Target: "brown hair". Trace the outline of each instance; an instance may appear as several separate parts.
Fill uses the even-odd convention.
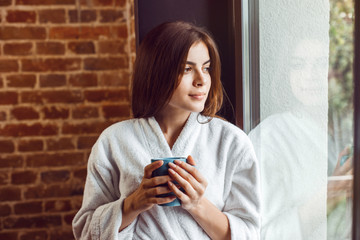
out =
[[[223,87],[220,79],[221,67],[219,54],[215,43],[208,32],[203,29],[186,22],[168,22],[160,25],[151,30],[145,37],[142,42],[136,57],[132,82],[132,110],[135,118],[148,117],[155,116],[170,100],[181,79],[185,66],[187,55],[190,48],[194,43],[200,42],[204,42],[208,48],[210,59],[210,66],[211,86],[207,100],[204,109],[201,113],[206,116],[213,117],[221,109],[223,98]]]

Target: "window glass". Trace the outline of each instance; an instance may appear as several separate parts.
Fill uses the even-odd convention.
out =
[[[260,162],[263,194],[262,239],[302,239],[306,240],[337,239],[351,239],[352,147],[353,132],[352,79],[352,2],[347,0],[299,0],[259,0],[259,12],[260,114],[261,122],[249,134]]]

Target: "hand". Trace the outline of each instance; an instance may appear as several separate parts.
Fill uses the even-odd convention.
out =
[[[128,210],[129,211],[134,211],[138,213],[138,214],[151,208],[156,204],[163,204],[171,202],[175,199],[175,196],[163,197],[156,197],[157,195],[169,193],[172,191],[165,185],[172,179],[167,175],[163,176],[152,177],[152,172],[158,168],[163,165],[163,161],[157,161],[147,165],[144,169],[144,175],[142,181],[140,185],[129,197],[125,199],[124,207],[124,211]],[[162,184],[166,186],[158,186]]]
[[[181,201],[181,205],[184,209],[188,210],[196,209],[203,199],[204,194],[207,186],[207,182],[205,179],[196,168],[191,165],[195,165],[194,159],[190,156],[189,156],[186,163],[175,159],[175,164],[169,162],[169,173],[172,179],[176,181],[184,190],[184,192],[179,189],[175,184],[168,180],[169,187],[174,193]]]
[[[352,179],[345,179],[343,180],[332,180],[328,181],[328,205],[331,205],[332,202],[337,203],[339,198],[341,200],[344,196],[348,197],[352,197]],[[332,176],[336,176],[353,175],[353,158],[351,155],[351,151],[350,147],[345,147],[340,153],[338,157],[338,161]]]
[[[353,158],[351,154],[351,148],[349,147],[345,147],[340,153],[338,157],[338,161],[332,176],[349,175],[353,174],[353,165],[352,167]],[[342,161],[341,161],[343,157],[345,158],[347,157],[346,161],[342,163]]]

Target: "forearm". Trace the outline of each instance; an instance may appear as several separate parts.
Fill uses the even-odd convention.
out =
[[[203,198],[200,205],[195,209],[189,210],[189,212],[197,222],[209,236],[212,239],[230,239],[230,227],[229,222],[227,216],[218,209],[218,208],[205,198]]]
[[[132,205],[131,199],[127,198],[126,198],[123,203],[122,210],[122,221],[121,225],[119,229],[119,233],[121,231],[132,223],[140,213],[140,212],[134,210],[133,206]]]

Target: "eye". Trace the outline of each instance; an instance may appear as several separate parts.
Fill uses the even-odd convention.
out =
[[[203,68],[203,72],[207,72],[206,73],[210,71],[210,66],[206,66],[204,67]]]
[[[191,71],[193,69],[190,67],[185,67],[184,72],[185,73],[187,73]]]

